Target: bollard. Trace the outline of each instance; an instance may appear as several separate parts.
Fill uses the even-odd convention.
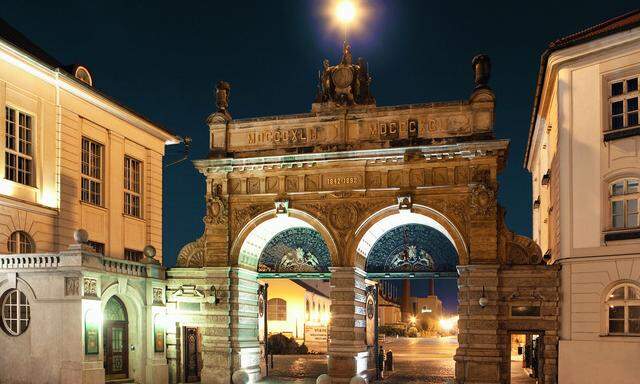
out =
[[[385,369],[388,371],[392,371],[394,370],[393,361],[393,352],[390,350],[389,350],[386,355]]]
[[[273,369],[274,367],[274,355],[275,354],[271,353],[271,357],[270,368]]]
[[[360,376],[355,376],[350,379],[349,384],[367,384],[367,381],[363,378]]]
[[[384,348],[380,345],[379,350],[377,356],[376,367],[376,371],[378,378],[383,380],[384,378],[385,362],[385,353]]]
[[[329,375],[325,374],[321,374],[318,378],[317,377],[316,384],[329,384],[331,383],[331,379]]]

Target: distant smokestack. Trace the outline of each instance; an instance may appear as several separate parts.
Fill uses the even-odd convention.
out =
[[[401,303],[403,321],[408,322],[411,315],[410,297],[410,293],[411,287],[409,279],[404,279],[403,283],[402,304]]]
[[[430,280],[429,278],[429,288],[428,292],[429,296],[435,296],[435,279],[431,278]]]

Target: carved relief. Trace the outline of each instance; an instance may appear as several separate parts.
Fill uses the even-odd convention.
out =
[[[466,184],[469,182],[468,179],[469,172],[467,166],[459,166],[455,167],[455,184]]]
[[[176,264],[177,267],[202,267],[204,264],[204,251],[205,245],[204,236],[201,236],[200,238],[192,242],[185,245],[179,252]]]
[[[471,187],[470,211],[473,216],[489,216],[495,212],[496,204],[496,193],[492,188],[485,184],[476,184]]]
[[[499,248],[500,258],[502,262],[508,265],[535,265],[542,264],[543,256],[540,247],[531,239],[524,236],[518,235],[506,228],[503,218],[500,219]]]
[[[89,296],[96,297],[98,296],[97,291],[97,280],[95,279],[88,278],[84,278],[83,288],[83,292],[84,296]]]
[[[366,178],[367,182],[366,184],[368,188],[378,188],[382,187],[382,176],[380,172],[368,172],[366,174]]]
[[[78,296],[80,293],[80,278],[78,277],[65,277],[65,296]]]
[[[393,170],[388,172],[388,186],[393,187],[400,187],[402,184],[402,171],[400,170]]]
[[[251,194],[255,194],[260,193],[260,179],[258,178],[248,178],[247,181],[247,193]]]
[[[305,178],[305,191],[316,191],[319,189],[320,179],[320,175],[307,175]]]
[[[473,173],[472,182],[481,183],[486,183],[490,181],[490,171],[489,167],[485,165],[481,165],[476,168]]]
[[[222,197],[218,196],[211,196],[207,198],[206,206],[207,204],[207,214],[203,220],[206,224],[211,225],[211,224],[215,225],[226,224],[228,220],[228,211],[226,201]]]
[[[229,182],[229,193],[236,194],[237,194],[241,192],[241,184],[242,180],[240,179],[230,179]]]
[[[443,167],[438,167],[440,168],[434,168],[433,171],[433,185],[439,186],[448,184],[448,172],[447,168]]]
[[[287,176],[285,179],[285,191],[288,192],[296,192],[299,190],[298,187],[298,177],[296,176]]]
[[[358,218],[358,213],[357,209],[354,204],[350,203],[343,203],[333,207],[330,212],[329,218],[332,226],[336,229],[340,230],[344,230],[352,228],[357,222]]]
[[[265,186],[267,194],[268,193],[277,193],[279,188],[279,179],[276,175],[272,177],[266,177]]]
[[[409,174],[410,184],[413,187],[420,186],[424,185],[424,174],[423,169],[412,169]]]
[[[232,211],[232,219],[231,224],[232,238],[235,238],[240,231],[248,222],[259,214],[268,210],[273,209],[273,204],[254,204],[241,208],[237,208]]]
[[[163,295],[163,289],[161,288],[153,288],[153,304],[157,304],[161,305],[164,304]]]

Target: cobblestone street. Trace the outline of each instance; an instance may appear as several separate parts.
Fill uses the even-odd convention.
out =
[[[438,384],[443,384],[454,378],[454,362],[453,358],[457,345],[457,337],[448,337],[444,338],[388,338],[384,344],[385,351],[391,349],[394,355],[394,371],[385,373],[385,380],[377,383],[402,383],[411,384],[415,383]],[[327,370],[326,357],[321,355],[309,355],[303,356],[290,355],[286,356],[274,356],[274,368],[270,370],[269,378],[262,379],[261,383],[315,383],[315,379]]]

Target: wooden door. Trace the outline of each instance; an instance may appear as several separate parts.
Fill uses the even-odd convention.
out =
[[[105,374],[112,378],[126,378],[128,375],[128,326],[127,322],[119,321],[108,321],[105,325],[105,332],[104,336],[105,344],[104,348],[105,354]]]
[[[190,327],[184,327],[185,343],[185,350],[184,354],[185,358],[184,366],[185,378],[185,383],[200,382],[200,372],[201,368],[200,351],[198,328]]]

